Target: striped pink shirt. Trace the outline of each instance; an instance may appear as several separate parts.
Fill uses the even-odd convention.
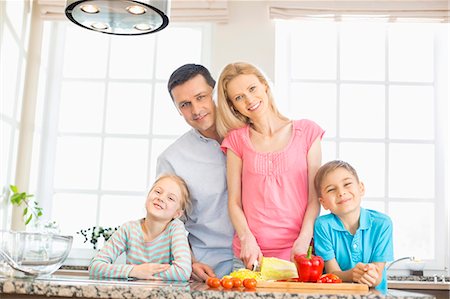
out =
[[[143,232],[140,224],[142,220],[132,221],[126,223],[121,226],[119,230],[115,232],[91,262],[89,269],[90,276],[94,278],[127,278],[134,265],[146,263],[164,263],[171,264],[170,268],[165,271],[153,275],[168,280],[188,281],[190,277],[192,269],[191,264],[191,256],[186,231],[184,225],[178,218],[170,222],[165,230],[154,240],[150,242],[144,242]],[[126,254],[126,264],[112,264],[124,251]]]
[[[264,256],[281,258],[286,260],[290,260],[290,252],[294,242],[299,235],[308,201],[308,172],[307,155],[312,144],[317,138],[321,138],[324,132],[316,123],[308,120],[293,121],[293,133],[288,144],[283,150],[276,152],[257,152],[250,141],[249,126],[231,131],[224,140],[222,144],[223,151],[230,149],[243,160],[242,179],[242,206],[249,227],[256,239]],[[235,233],[233,244],[234,253],[238,258],[240,254],[240,241]]]

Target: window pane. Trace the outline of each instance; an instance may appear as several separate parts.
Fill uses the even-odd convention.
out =
[[[100,78],[105,77],[108,55],[108,45],[109,37],[105,34],[101,34],[81,28],[73,24],[69,24],[66,28],[66,33],[64,59],[64,64],[63,73],[65,77],[88,78]]]
[[[5,26],[4,28],[1,45],[1,61],[0,59],[1,77],[0,81],[1,87],[1,114],[9,117],[14,118],[14,105],[17,100],[17,96],[16,92],[18,88],[18,77],[19,65],[18,67],[19,59],[19,48],[9,29]]]
[[[392,219],[394,228],[393,233],[395,258],[398,258],[408,256],[413,256],[419,259],[434,259],[435,245],[435,227],[434,225],[435,221],[434,204],[432,203],[404,202],[389,202],[389,214]]]
[[[308,83],[293,83],[291,86],[291,96],[292,100],[290,102],[289,117],[293,119],[300,119],[307,118],[312,120],[319,124],[327,133],[327,137],[336,137],[336,84]]]
[[[365,195],[361,202],[361,206],[366,209],[369,209],[385,213],[385,206],[384,202],[380,201],[375,201],[367,200]]]
[[[308,22],[302,22],[298,27],[297,25],[291,34],[291,47],[290,51],[291,71],[293,78],[308,79],[336,79],[336,56],[337,48],[336,43],[337,37],[336,28],[334,23]]]
[[[172,139],[158,139],[154,138],[152,141],[152,148],[151,155],[152,159],[151,162],[150,177],[150,181],[148,182],[147,189],[149,190],[154,181],[156,177],[156,169],[157,159],[160,154],[170,145],[176,140],[176,138]]]
[[[403,24],[399,23],[390,25],[389,36],[389,79],[393,81],[424,82],[433,82],[433,73],[434,51],[433,42],[434,36],[431,24],[422,23],[418,24]]]
[[[100,205],[100,213],[99,224],[104,227],[115,227],[120,226],[124,223],[130,221],[137,220],[146,217],[145,203],[146,201],[146,193],[141,196],[122,196],[106,195],[101,197]]]
[[[128,138],[105,138],[102,175],[102,189],[115,190],[140,191],[144,191],[146,186],[148,153],[148,141]]]
[[[106,131],[110,133],[148,134],[151,112],[150,114],[151,94],[151,85],[142,83],[110,83],[108,91],[107,113],[106,122]]]
[[[58,193],[53,196],[52,216],[52,220],[55,220],[59,225],[61,230],[61,234],[70,235],[74,235],[72,248],[92,248],[92,244],[88,243],[89,242],[83,244],[84,238],[79,234],[75,234],[82,229],[86,229],[96,225],[97,196],[89,194],[72,194]]]
[[[102,132],[104,103],[104,83],[89,83],[85,81],[81,81],[79,82],[64,82],[62,85],[59,118],[59,130],[63,132],[68,132],[97,133]]]
[[[342,143],[340,146],[340,159],[349,162],[356,170],[360,179],[365,185],[365,196],[370,197],[384,197],[385,193],[385,147],[384,143]]]
[[[14,31],[16,32],[17,36],[21,37],[22,35],[22,29],[24,18],[24,5],[25,1],[5,1],[6,10],[6,14],[8,18],[12,25]]]
[[[158,33],[157,46],[156,75],[158,79],[162,79],[165,81],[169,78],[171,73],[180,66],[188,62],[191,63],[201,63],[202,36],[202,32],[200,29],[190,28],[184,28],[170,27]]]
[[[156,87],[154,101],[155,101],[153,115],[153,133],[156,134],[179,135],[187,131],[190,127],[185,121],[183,117],[179,114],[168,92],[165,84],[156,84],[155,89]]]
[[[153,78],[154,54],[155,35],[145,35],[141,36],[133,36],[133,38],[126,38],[125,42],[123,36],[111,36],[111,55],[109,67],[110,75],[113,78],[149,79]]]
[[[389,103],[389,137],[396,139],[426,139],[430,140],[434,139],[434,101],[433,88],[426,86],[390,86]]]
[[[398,144],[390,143],[389,174],[389,196],[403,198],[434,198],[435,165],[434,145],[414,144]]]
[[[9,183],[8,170],[10,169],[11,157],[10,147],[11,145],[11,134],[12,130],[11,126],[0,119],[0,135],[1,144],[0,147],[0,162],[1,168],[0,175],[0,188],[4,186],[9,186],[10,182]],[[0,196],[0,206],[2,206],[2,201]],[[3,190],[0,189],[0,193],[1,195]],[[0,222],[0,228],[1,226],[1,220]]]
[[[348,80],[384,80],[385,76],[385,26],[379,23],[361,22],[341,22],[340,46],[341,66],[341,79]]]
[[[324,164],[329,161],[334,160],[337,158],[336,155],[336,142],[324,141],[322,138],[321,147],[322,145],[321,151],[322,149],[322,164]],[[325,132],[324,139],[326,136],[327,132]]]
[[[385,138],[385,91],[384,86],[346,84],[342,84],[341,89],[340,124],[341,130],[340,134],[342,137],[363,138]]]
[[[58,140],[56,157],[55,162],[55,167],[54,184],[55,188],[65,188],[94,189],[98,189],[99,175],[100,153],[100,139],[88,137],[60,137]]]

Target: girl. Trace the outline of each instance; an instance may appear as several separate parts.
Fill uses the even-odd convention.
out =
[[[89,268],[90,276],[96,278],[127,278],[150,279],[161,279],[187,281],[191,275],[191,256],[184,224],[178,219],[190,204],[190,198],[187,186],[183,179],[175,175],[169,174],[160,176],[153,185],[147,197],[146,204],[147,216],[142,219],[125,223],[110,238],[92,261]],[[126,252],[126,264],[112,264],[124,252]]]
[[[319,212],[319,204],[313,186],[314,176],[321,163],[321,150],[320,141],[324,131],[314,122],[307,120],[291,121],[277,110],[267,80],[257,68],[247,63],[234,63],[226,66],[220,76],[218,84],[218,110],[217,129],[220,135],[225,137],[221,147],[227,155],[227,178],[230,216],[236,232],[233,242],[234,255],[241,258],[248,269],[257,261],[261,261],[262,255],[293,260],[293,255],[306,253],[313,234],[314,221]]]

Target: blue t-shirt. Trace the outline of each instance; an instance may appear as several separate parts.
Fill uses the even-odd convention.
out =
[[[326,261],[335,258],[342,271],[353,269],[358,262],[366,263],[381,262],[388,262],[393,260],[393,242],[392,233],[393,231],[391,219],[386,215],[377,211],[360,208],[360,216],[359,227],[354,235],[347,231],[339,217],[331,213],[317,218],[314,229],[314,242],[316,254],[320,256]],[[383,275],[382,280],[376,289],[383,292],[387,290],[386,270],[383,270]]]

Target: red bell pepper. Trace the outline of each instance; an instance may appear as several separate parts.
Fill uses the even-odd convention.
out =
[[[298,280],[302,282],[317,282],[318,279],[322,274],[324,266],[324,261],[321,257],[312,255],[312,246],[309,246],[307,254],[298,255],[294,256],[295,263],[296,265],[299,278]]]

